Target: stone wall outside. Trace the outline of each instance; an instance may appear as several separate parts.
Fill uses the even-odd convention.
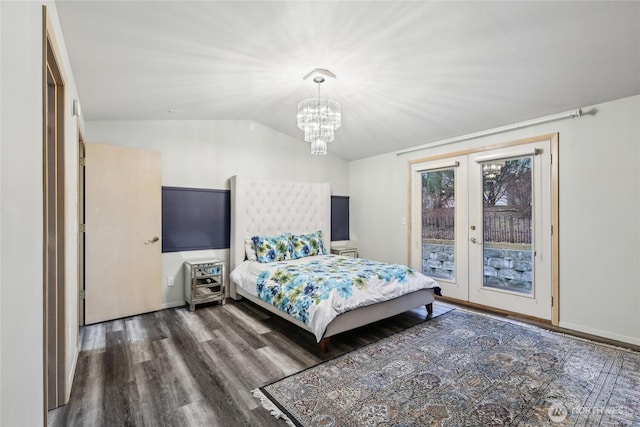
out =
[[[484,285],[496,288],[504,288],[515,291],[527,292],[532,289],[533,269],[531,250],[527,248],[517,249],[485,246],[484,251]],[[423,242],[423,273],[438,278],[454,280],[454,267],[455,249],[452,241],[444,241],[438,242]]]

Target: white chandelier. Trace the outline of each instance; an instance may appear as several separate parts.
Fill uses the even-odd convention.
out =
[[[305,99],[298,104],[297,111],[297,125],[299,129],[304,130],[305,134],[304,140],[311,144],[311,153],[317,155],[327,155],[327,144],[333,141],[335,136],[335,130],[341,126],[341,105],[334,99],[320,97],[320,85],[325,79],[320,76],[316,76],[313,81],[318,84],[318,97]],[[334,78],[336,76],[327,70],[316,69],[303,78],[305,79],[315,72],[320,72]]]
[[[485,163],[482,167],[483,174],[487,181],[495,181],[498,175],[502,174],[502,170],[503,164],[501,163]]]

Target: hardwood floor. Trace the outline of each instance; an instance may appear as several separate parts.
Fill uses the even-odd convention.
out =
[[[425,320],[426,310],[422,307],[332,338],[328,353],[321,353],[313,335],[299,329],[246,301],[227,300],[228,304],[203,306],[190,313],[185,306],[83,327],[81,331],[81,347],[69,404],[49,412],[49,426],[284,426],[283,422],[272,417],[251,394],[251,390],[404,329]],[[437,316],[450,310],[455,306],[435,301],[433,315]]]

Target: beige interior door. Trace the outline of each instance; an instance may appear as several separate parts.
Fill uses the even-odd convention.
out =
[[[161,309],[161,155],[157,152],[86,142],[85,179],[85,213],[86,225],[85,248],[85,322],[89,324]]]

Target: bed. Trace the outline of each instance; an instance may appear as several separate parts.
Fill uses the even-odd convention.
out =
[[[235,300],[245,298],[293,324],[314,334],[323,352],[327,352],[331,336],[425,305],[430,316],[437,283],[431,279],[406,267],[390,265],[391,272],[383,275],[398,275],[404,283],[408,273],[412,284],[399,294],[394,291],[386,294],[383,301],[377,297],[355,308],[343,307],[326,316],[320,330],[311,326],[306,318],[298,312],[291,314],[281,311],[273,301],[268,302],[260,298],[258,294],[268,295],[271,288],[265,291],[267,284],[274,285],[281,284],[283,271],[294,274],[301,270],[317,273],[333,266],[344,266],[351,270],[361,268],[355,265],[357,261],[346,257],[320,254],[294,259],[275,259],[260,263],[247,257],[252,242],[255,251],[254,236],[273,238],[277,236],[316,237],[320,245],[328,254],[330,246],[330,187],[328,183],[309,183],[265,180],[236,175],[230,179],[231,194],[231,239],[229,296]],[[365,261],[367,269],[378,267],[376,261]],[[414,273],[420,276],[420,284],[414,283]],[[262,288],[257,283],[260,277]]]

